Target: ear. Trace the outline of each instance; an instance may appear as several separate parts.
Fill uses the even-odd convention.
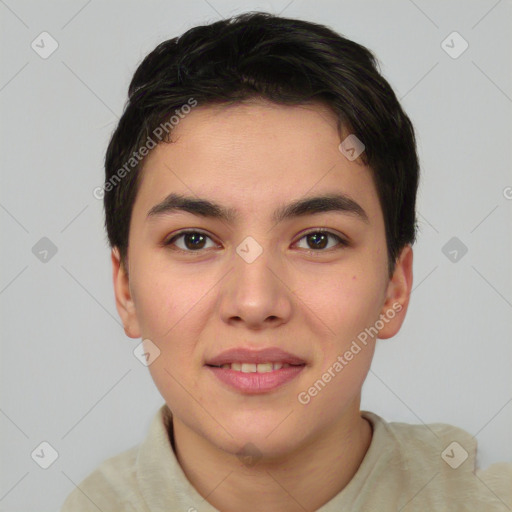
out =
[[[129,284],[129,276],[120,258],[120,253],[118,248],[114,247],[111,254],[113,281],[117,311],[123,323],[125,334],[131,338],[140,338],[141,336],[134,303]]]
[[[402,250],[396,262],[394,273],[388,284],[385,302],[382,308],[380,318],[384,324],[383,328],[379,330],[378,338],[383,339],[389,338],[397,334],[405,318],[409,302],[413,279],[413,253],[411,245],[407,244]]]

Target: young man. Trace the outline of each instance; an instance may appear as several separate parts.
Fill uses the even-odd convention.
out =
[[[164,400],[143,443],[104,462],[69,495],[62,511],[287,511],[506,510],[512,508],[512,465],[499,463],[484,472],[474,473],[476,443],[466,431],[445,424],[419,425],[388,423],[374,413],[360,411],[361,390],[372,360],[376,339],[394,337],[404,321],[412,285],[412,248],[416,234],[415,201],[419,174],[413,127],[368,50],[320,25],[254,12],[193,29],[158,46],[139,66],[129,87],[129,102],[107,149],[104,200],[117,308],[129,338],[141,338],[149,370]]]

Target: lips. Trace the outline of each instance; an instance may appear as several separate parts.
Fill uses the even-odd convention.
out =
[[[241,348],[231,349],[223,352],[205,362],[205,367],[215,379],[228,389],[246,395],[259,395],[276,391],[302,374],[306,367],[306,361],[298,356],[284,351],[276,347],[272,347],[264,349],[256,350]]]
[[[205,364],[208,366],[220,367],[224,365],[235,363],[242,364],[263,364],[268,363],[285,365],[305,365],[306,361],[295,355],[284,351],[275,347],[258,350],[252,350],[241,348],[231,349],[223,352],[212,358],[207,360]]]

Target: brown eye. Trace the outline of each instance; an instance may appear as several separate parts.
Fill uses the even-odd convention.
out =
[[[208,239],[211,240],[211,238],[202,232],[189,230],[191,231],[184,231],[174,236],[165,243],[166,246],[176,245],[177,249],[187,252],[197,252],[205,248]],[[180,239],[180,244],[176,243]]]
[[[336,240],[339,246],[343,247],[348,245],[342,238],[335,234],[328,231],[316,230],[305,234],[299,241],[305,239],[308,246],[306,249],[311,250],[323,252],[321,251],[326,248],[330,249],[337,246],[336,245],[328,247],[329,242],[329,238]]]

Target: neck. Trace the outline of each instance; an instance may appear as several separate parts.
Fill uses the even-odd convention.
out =
[[[243,510],[247,512],[266,510],[276,510],[291,512],[317,509],[337,495],[350,481],[357,471],[369,447],[372,436],[371,424],[359,414],[359,399],[341,419],[293,451],[278,459],[261,458],[253,466],[241,464],[237,456],[220,449],[189,428],[173,416],[173,425],[176,455],[187,478],[199,493],[215,508],[227,512]]]

